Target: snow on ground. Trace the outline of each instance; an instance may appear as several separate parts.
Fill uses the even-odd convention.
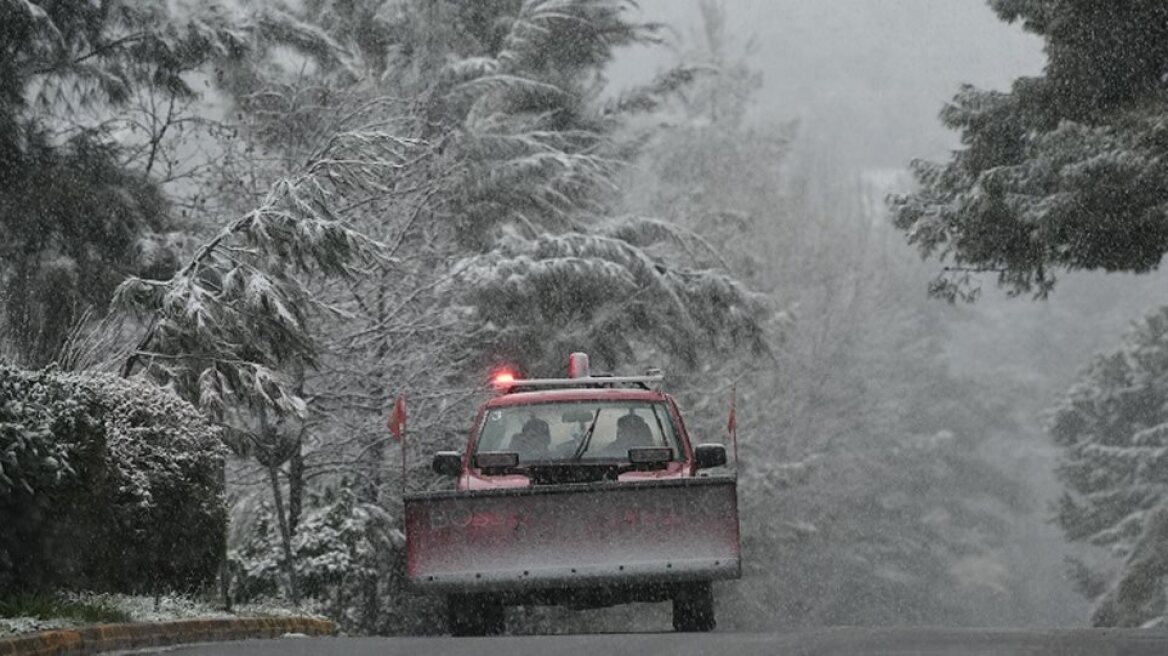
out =
[[[0,618],[0,637],[69,627],[78,625],[76,621],[62,618],[44,619],[24,617],[16,618]]]
[[[232,612],[223,611],[216,602],[181,596],[161,596],[156,610],[154,597],[119,594],[66,593],[62,596],[68,600],[120,610],[128,614],[131,622],[159,622],[186,619],[207,619],[241,617],[273,617],[304,616],[325,618],[322,614],[311,608],[294,608],[278,600],[234,606]],[[70,618],[58,618],[44,619],[28,617],[0,618],[0,637],[25,633],[81,626],[88,624],[81,620]]]

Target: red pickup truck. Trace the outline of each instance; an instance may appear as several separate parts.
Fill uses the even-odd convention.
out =
[[[505,374],[496,379],[497,395],[480,407],[465,452],[438,452],[432,465],[438,473],[457,478],[455,489],[406,497],[407,577],[415,588],[447,595],[449,628],[454,635],[491,635],[503,633],[505,606],[563,604],[575,608],[593,608],[623,603],[673,601],[673,627],[679,631],[710,631],[716,626],[711,581],[740,577],[740,550],[735,477],[706,471],[726,465],[726,448],[718,444],[692,445],[674,398],[656,389],[662,376],[613,377],[589,375],[586,356],[573,353],[568,378],[521,380]]]

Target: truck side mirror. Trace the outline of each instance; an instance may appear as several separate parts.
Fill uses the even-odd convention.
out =
[[[437,474],[447,476],[457,476],[461,474],[462,466],[462,458],[461,454],[455,451],[442,451],[435,454],[432,463],[432,468]]]
[[[695,447],[694,451],[695,469],[703,469],[717,467],[726,465],[727,461],[727,456],[725,447],[720,444],[702,444]]]

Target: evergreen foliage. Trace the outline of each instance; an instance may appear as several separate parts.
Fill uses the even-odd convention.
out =
[[[989,2],[1004,20],[1017,22],[1046,40],[1047,65],[1043,76],[1017,79],[1009,93],[964,88],[940,115],[947,126],[961,131],[963,146],[947,164],[916,162],[920,191],[894,199],[895,223],[924,254],[952,264],[932,285],[931,292],[952,299],[977,297],[976,272],[995,272],[1001,285],[1013,292],[1046,296],[1054,287],[1057,271],[1089,270],[1147,272],[1158,267],[1168,246],[1168,173],[1164,163],[1167,149],[1163,79],[1168,70],[1168,6],[1156,0],[1109,3],[1084,1],[994,0]]]
[[[153,181],[126,163],[126,149],[111,138],[108,125],[99,120],[86,125],[79,115],[124,107],[139,90],[151,89],[171,98],[189,98],[195,93],[183,75],[212,58],[234,56],[241,51],[240,35],[230,28],[223,13],[213,10],[189,20],[174,20],[165,2],[32,2],[28,0],[5,0],[0,3],[0,297],[5,299],[0,340],[14,359],[39,367],[56,358],[70,331],[92,307],[101,312],[121,278],[146,268],[137,256],[141,238],[169,227],[169,205]]]
[[[58,355],[71,329],[81,320],[87,306],[102,306],[125,276],[143,269],[137,247],[144,232],[166,228],[167,202],[152,183],[123,168],[119,161],[119,148],[94,135],[81,134],[56,147],[42,131],[31,132],[0,164],[0,239],[0,283],[5,301],[3,310],[4,326],[0,331],[15,357],[31,364],[44,364]]]
[[[151,319],[151,325],[123,370],[128,374],[140,363],[163,385],[169,385],[216,416],[222,417],[230,397],[250,408],[265,406],[283,414],[304,414],[304,402],[279,374],[279,368],[313,366],[316,354],[307,322],[307,310],[317,305],[301,278],[307,275],[350,276],[359,264],[372,262],[379,245],[344,225],[331,209],[339,193],[353,188],[378,190],[400,160],[405,158],[413,143],[381,132],[347,132],[335,135],[298,176],[277,180],[258,207],[233,221],[206,244],[168,281],[129,278],[118,289],[114,301]]]
[[[54,360],[72,332],[90,316],[103,314],[117,284],[128,275],[168,275],[177,255],[169,232],[191,228],[177,219],[206,204],[210,192],[190,199],[164,186],[193,178],[200,165],[182,167],[181,161],[190,159],[188,138],[218,129],[229,139],[231,131],[198,114],[199,84],[211,62],[235,70],[279,45],[314,56],[323,70],[345,69],[344,58],[334,42],[273,6],[246,13],[215,4],[179,9],[164,1],[109,2],[4,0],[0,5],[0,245],[0,288],[6,300],[0,342],[9,358],[38,366]]]
[[[476,309],[472,319],[488,328],[477,337],[494,346],[492,354],[504,360],[529,365],[558,363],[566,352],[584,348],[606,367],[646,359],[645,346],[683,366],[696,366],[702,353],[745,346],[765,353],[769,348],[763,326],[770,310],[762,297],[745,289],[742,284],[720,272],[671,269],[628,241],[599,235],[570,234],[526,240],[516,237],[502,239],[491,253],[469,259],[457,278],[466,282],[468,298]],[[659,223],[641,223],[658,231],[666,227]]]
[[[692,265],[685,251],[659,249],[650,255],[652,247],[698,241],[665,221],[614,215],[609,211],[622,169],[636,152],[636,142],[619,131],[623,114],[649,109],[694,79],[688,66],[677,66],[648,88],[635,90],[637,100],[605,104],[596,99],[595,85],[616,46],[655,41],[658,25],[630,23],[623,15],[631,2],[523,2],[517,14],[502,21],[508,30],[497,46],[447,65],[444,75],[457,80],[447,109],[455,113],[465,169],[453,200],[462,242],[476,252],[456,266],[472,322],[487,327],[470,342],[470,351],[525,364],[528,371],[554,371],[561,367],[562,353],[588,347],[602,366],[614,367],[659,354],[683,367],[694,367],[703,348],[724,352],[745,346],[759,352],[768,349],[767,320],[773,310],[724,272]]]

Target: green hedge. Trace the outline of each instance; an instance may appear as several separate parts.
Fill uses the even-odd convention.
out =
[[[224,451],[218,432],[193,406],[147,383],[99,374],[67,374],[52,370],[26,371],[0,364],[0,590],[40,590],[71,588],[134,593],[168,590],[191,590],[205,585],[215,577],[224,549],[227,517],[221,481]]]

